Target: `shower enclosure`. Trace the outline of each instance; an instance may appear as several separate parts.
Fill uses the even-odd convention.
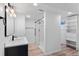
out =
[[[45,19],[46,15],[44,11],[44,10],[39,9],[39,10],[43,16],[39,19],[35,21],[35,41],[36,45],[38,45],[41,50],[44,51],[45,51]]]

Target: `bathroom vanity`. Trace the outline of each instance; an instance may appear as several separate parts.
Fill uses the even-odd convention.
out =
[[[12,36],[12,39],[9,40],[8,38],[5,42],[4,50],[5,51],[4,54],[5,56],[28,56],[28,41],[27,41],[26,37],[24,37],[25,36],[25,16],[21,14],[17,14],[17,17],[16,18],[10,17],[10,16],[9,17],[7,12],[7,19],[5,19],[6,20],[6,28],[5,28],[6,29],[5,32],[6,34],[5,35],[6,35],[6,37]],[[13,36],[13,35],[15,35]],[[15,37],[14,37],[15,36]]]
[[[21,37],[19,38],[15,38],[14,41],[8,42],[5,43],[5,53],[4,51],[5,56],[28,56],[28,42],[26,38],[25,37]]]

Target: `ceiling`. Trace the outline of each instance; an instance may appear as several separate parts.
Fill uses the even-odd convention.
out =
[[[75,13],[79,13],[79,3],[38,3],[38,6],[34,6],[33,3],[17,3],[15,4],[16,8],[16,11],[22,13],[26,15],[29,15],[27,14],[31,15],[32,19],[36,19],[39,18],[40,17],[40,13],[39,13],[38,9],[43,9],[44,11],[48,11],[54,13],[60,13],[58,14],[71,12]],[[36,16],[37,18],[35,18]],[[33,16],[33,17],[32,18],[32,16]]]
[[[65,11],[66,11],[79,12],[79,3],[38,3],[38,6],[37,7],[33,6],[33,3],[16,3],[15,5],[18,10],[18,11],[26,13],[29,11],[32,11],[30,12],[35,11],[37,10],[35,9],[41,8],[45,8],[46,9],[50,8],[49,11],[50,9],[53,10],[53,8],[59,9]]]
[[[49,11],[51,14],[51,12],[55,14],[56,13],[60,13],[58,14],[71,12],[75,13],[79,13],[79,3],[38,3],[38,6],[34,6],[33,3],[10,3],[14,5],[16,9],[16,13],[21,13],[26,15],[30,15],[32,17],[29,19],[34,19],[41,18],[39,17],[43,15],[39,12],[38,8],[39,9],[41,9],[45,11]],[[4,4],[2,3],[0,3],[0,6]]]
[[[50,5],[50,3],[46,5],[57,8],[65,11],[78,12],[79,12],[79,3],[52,3],[54,4],[51,3]]]

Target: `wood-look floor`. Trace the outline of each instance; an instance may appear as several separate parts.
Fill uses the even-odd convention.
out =
[[[38,56],[42,54],[43,54],[42,50],[36,45],[32,43],[28,45],[28,55],[31,56]]]
[[[53,53],[48,56],[77,56],[77,51],[71,48],[67,47],[65,48],[67,49],[54,53]]]
[[[53,53],[46,56],[77,56],[77,51],[71,48],[67,47],[63,50],[55,53]],[[41,49],[34,44],[29,44],[28,47],[28,55],[31,56],[37,56],[44,55]]]

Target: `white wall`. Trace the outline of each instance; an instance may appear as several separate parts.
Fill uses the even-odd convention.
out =
[[[5,31],[4,28],[5,28],[3,24],[3,19],[0,19],[0,56],[4,56],[4,50],[5,44],[3,43],[7,42],[11,40],[11,37],[5,37],[5,33],[4,35]],[[4,12],[2,11],[0,11],[0,16],[3,16],[4,18]]]
[[[4,38],[5,40],[4,33],[4,26],[1,18],[0,21],[0,56],[4,55]]]
[[[60,22],[59,20],[60,23],[59,24],[61,35],[61,44],[66,44],[66,35],[65,37],[66,31],[66,24],[61,25],[61,19],[62,20],[66,21],[66,18],[65,20],[66,16],[65,15],[61,16]],[[64,16],[65,18],[64,19],[63,17]],[[66,23],[66,22],[65,21],[65,23]]]
[[[78,51],[78,57],[79,55],[79,26],[77,26],[77,40],[76,47],[78,48],[76,48]],[[79,17],[78,15],[77,25],[79,25]]]
[[[46,52],[50,53],[53,52],[59,51],[61,48],[61,47],[60,44],[61,46],[60,39],[61,41],[60,36],[60,31],[57,21],[58,23],[58,15],[56,14],[51,13],[47,12],[46,17]]]
[[[15,23],[15,36],[25,36],[25,15],[21,14],[17,14],[16,16]]]
[[[4,52],[5,42],[11,41],[12,36],[11,38],[11,36],[7,37],[5,37],[4,32],[5,34],[4,30],[3,19],[0,19],[0,56],[4,56]]]

